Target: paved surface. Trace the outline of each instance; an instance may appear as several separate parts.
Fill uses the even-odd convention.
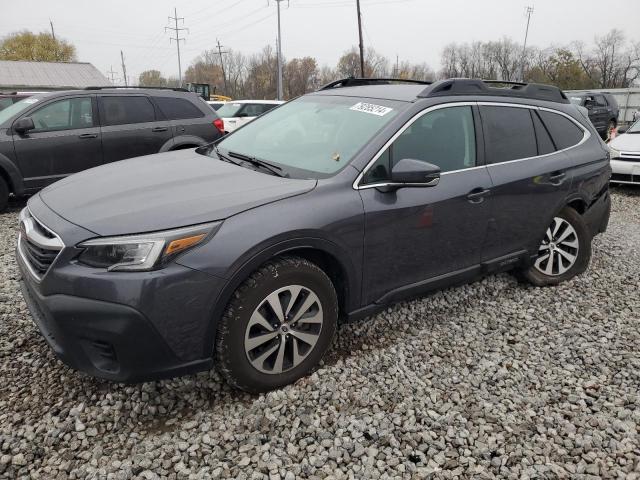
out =
[[[582,276],[556,288],[535,288],[519,284],[510,275],[501,275],[396,306],[368,320],[343,327],[325,364],[316,374],[282,390],[257,397],[229,390],[215,371],[170,381],[124,386],[94,380],[68,369],[56,359],[36,330],[18,292],[13,254],[18,205],[0,218],[0,329],[0,477],[15,478],[256,478],[495,478],[640,478],[640,189],[614,189],[610,230],[595,240],[591,268]]]

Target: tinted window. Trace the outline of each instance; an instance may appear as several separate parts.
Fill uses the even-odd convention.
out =
[[[595,102],[597,106],[607,106],[607,103],[603,95],[595,95],[594,98]]]
[[[565,117],[561,115],[546,111],[539,111],[540,116],[551,135],[555,144],[558,149],[564,149],[575,145],[581,141],[584,135],[584,131],[574,123]]]
[[[401,160],[406,158],[424,161],[439,166],[442,172],[458,170],[475,166],[476,161],[475,138],[475,133],[472,110],[470,106],[463,106],[439,109],[426,114],[419,118],[406,129],[371,167],[367,172],[364,178],[365,183],[374,183],[389,179],[390,166],[394,165]]]
[[[482,106],[481,112],[485,133],[485,147],[488,163],[495,163],[537,156],[537,147],[533,123],[529,109],[525,108]]]
[[[542,155],[554,152],[556,149],[551,138],[549,133],[536,112],[532,112],[533,122],[534,120],[535,131],[538,147],[538,154]]]
[[[185,119],[202,118],[205,114],[189,101],[181,98],[161,97],[154,97],[154,99],[165,116],[170,120]]]
[[[242,110],[240,111],[238,115],[245,115],[249,117],[253,117],[258,116],[262,114],[267,110],[264,105],[260,104],[246,104]]]
[[[101,109],[100,113],[103,126],[142,123],[155,121],[155,113],[153,105],[147,97],[135,96],[105,96],[101,98]]]
[[[52,130],[62,130],[88,128],[94,125],[93,121],[92,102],[90,97],[59,100],[44,106],[30,115],[34,121],[35,127],[35,131]]]

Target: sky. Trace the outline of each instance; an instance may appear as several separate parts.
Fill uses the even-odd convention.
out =
[[[176,44],[168,39],[173,33],[164,29],[176,9],[179,17],[185,17],[179,26],[189,28],[181,34],[187,39],[181,46],[183,71],[204,50],[214,48],[218,38],[224,47],[248,53],[258,52],[267,44],[275,45],[277,33],[276,0],[270,0],[30,0],[26,3],[2,0],[0,20],[0,37],[19,30],[50,31],[49,20],[53,22],[56,36],[76,45],[79,60],[93,63],[104,74],[113,69],[117,84],[123,80],[119,51],[124,52],[128,77],[135,78],[146,69],[158,69],[166,75],[178,76]],[[522,43],[526,24],[525,7],[534,6],[527,44],[536,46],[565,45],[577,40],[590,44],[595,35],[602,35],[614,28],[621,29],[630,39],[639,40],[640,1],[627,2],[616,12],[601,16],[594,13],[603,9],[602,0],[487,0],[481,1],[449,0],[445,2],[430,0],[361,0],[365,46],[370,46],[391,59],[407,60],[418,63],[425,62],[437,71],[443,47],[449,43],[496,40],[506,35]],[[282,46],[284,58],[314,56],[320,64],[334,65],[342,53],[358,43],[356,0],[283,0],[281,4]]]

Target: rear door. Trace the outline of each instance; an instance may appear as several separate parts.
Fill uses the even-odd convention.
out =
[[[563,204],[570,188],[571,179],[570,167],[572,163],[561,147],[554,143],[536,108],[522,105],[511,105],[482,103],[480,107],[484,133],[487,167],[493,183],[491,219],[487,238],[482,257],[484,263],[507,256],[515,260],[523,256],[534,252],[554,215]]]
[[[104,158],[105,163],[140,156],[157,153],[168,143],[171,144],[173,136],[169,123],[160,117],[148,96],[144,95],[117,95],[103,94],[98,96]]]
[[[220,134],[213,122],[217,116],[204,102],[194,96],[199,104],[194,104],[188,98],[157,96],[154,96],[153,99],[159,109],[167,120],[173,132],[174,138],[183,137],[196,137],[196,139],[191,139],[192,143],[200,139],[206,142],[210,142],[218,138]],[[182,140],[190,140],[186,138]]]
[[[41,188],[67,175],[100,165],[103,161],[100,129],[97,124],[95,98],[94,94],[53,100],[19,118],[28,116],[32,118],[36,128],[23,134],[13,133],[14,146],[18,164],[23,176],[26,188]]]

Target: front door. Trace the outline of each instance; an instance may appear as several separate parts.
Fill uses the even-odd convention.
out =
[[[29,189],[39,189],[67,175],[100,165],[103,161],[100,130],[96,121],[94,97],[90,95],[64,98],[44,104],[36,110],[28,114],[34,121],[35,128],[22,134],[13,133],[16,157],[25,182],[25,187]]]
[[[421,289],[439,277],[446,278],[473,270],[478,267],[488,222],[491,182],[485,166],[478,165],[475,120],[471,104],[432,109],[411,122],[365,173],[358,188],[364,204],[365,220],[363,299],[365,304],[392,299],[398,293]],[[389,172],[393,165],[403,158],[422,160],[439,166],[442,172],[440,182],[433,187],[407,187],[385,192],[382,186],[389,181]]]

